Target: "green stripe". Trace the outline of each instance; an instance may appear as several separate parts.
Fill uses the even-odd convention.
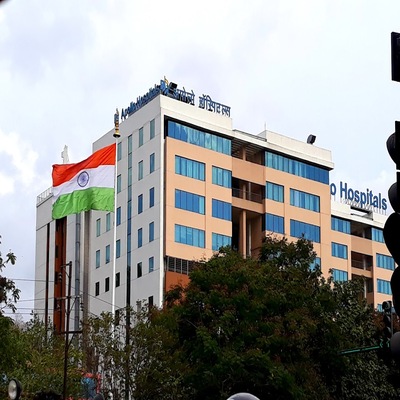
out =
[[[114,188],[103,188],[93,187],[83,190],[79,190],[65,195],[61,195],[53,205],[52,215],[53,219],[59,219],[71,214],[79,213],[83,211],[93,210],[114,211]]]

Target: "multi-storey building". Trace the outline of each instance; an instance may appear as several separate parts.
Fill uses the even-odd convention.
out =
[[[395,265],[383,241],[382,231],[388,202],[381,194],[377,196],[370,191],[360,192],[348,187],[346,183],[330,183],[329,175],[334,166],[330,151],[315,146],[313,135],[303,142],[268,131],[255,135],[233,129],[230,108],[202,95],[197,105],[194,93],[177,89],[176,85],[163,81],[122,111],[121,136],[117,141],[116,213],[94,211],[68,216],[64,225],[60,225],[51,219],[52,196],[51,189],[38,196],[37,217],[35,311],[41,316],[54,318],[65,309],[62,302],[67,296],[65,274],[60,273],[60,265],[72,261],[72,314],[77,328],[81,319],[79,301],[85,313],[99,314],[103,310],[113,311],[144,300],[160,307],[165,291],[178,282],[186,283],[194,260],[208,260],[222,245],[229,245],[245,256],[257,256],[263,239],[268,232],[286,236],[291,240],[304,236],[313,241],[318,263],[327,276],[332,269],[335,280],[345,280],[365,276],[365,298],[376,307],[390,296],[390,277]],[[93,152],[115,141],[113,129],[93,143]],[[61,243],[57,233],[61,230],[65,233]]]

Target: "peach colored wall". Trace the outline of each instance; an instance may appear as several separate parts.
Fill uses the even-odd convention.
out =
[[[165,280],[165,290],[167,291],[171,289],[175,286],[179,284],[186,285],[189,283],[189,279],[188,275],[178,273],[170,271],[166,271]]]
[[[167,137],[165,141],[165,186],[164,190],[165,198],[165,255],[191,260],[207,259],[212,256],[212,232],[232,236],[232,222],[212,217],[212,198],[214,198],[231,203],[232,199],[231,189],[212,184],[212,165],[231,170],[232,164],[232,157]],[[175,208],[175,188],[200,195],[205,196],[205,215],[195,213]],[[193,227],[205,231],[205,249],[174,242],[175,224]],[[175,155],[205,163],[205,182],[191,178],[175,174]]]

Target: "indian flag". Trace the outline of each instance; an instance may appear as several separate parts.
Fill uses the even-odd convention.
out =
[[[97,151],[88,158],[78,163],[72,164],[57,164],[53,165],[52,177],[53,181],[53,204],[52,215],[53,219],[59,219],[71,214],[78,213],[82,211],[95,210],[114,211],[114,191],[115,157],[116,145],[112,144]]]

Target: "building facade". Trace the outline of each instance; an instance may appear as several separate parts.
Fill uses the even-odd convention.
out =
[[[63,245],[57,243],[57,232],[61,229],[51,217],[52,199],[51,189],[43,193],[37,199],[35,312],[44,318],[54,319],[59,312],[61,322],[65,318],[66,298],[71,300],[68,316],[77,328],[82,317],[104,311],[114,311],[129,305],[136,307],[145,302],[161,307],[164,293],[175,283],[188,283],[188,275],[195,261],[208,259],[222,246],[231,246],[245,256],[256,257],[266,233],[286,236],[291,241],[303,236],[313,241],[318,263],[327,277],[331,269],[335,280],[365,278],[364,296],[378,309],[381,303],[391,297],[390,278],[395,265],[384,243],[382,233],[387,202],[381,194],[355,191],[342,182],[337,185],[330,183],[329,175],[334,166],[330,151],[315,146],[312,139],[302,142],[268,131],[255,135],[233,129],[229,107],[211,100],[209,96],[201,96],[197,106],[194,93],[178,89],[175,84],[162,81],[122,111],[121,136],[117,141],[116,213],[93,211],[66,217]],[[93,144],[93,152],[115,141],[112,129]],[[71,297],[67,290],[69,275],[65,264],[71,260]]]

